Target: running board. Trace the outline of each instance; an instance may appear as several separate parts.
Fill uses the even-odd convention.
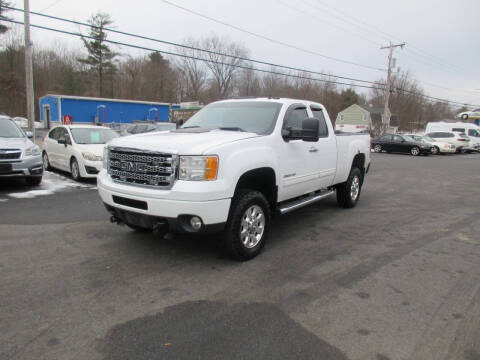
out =
[[[311,204],[331,195],[336,192],[333,190],[325,190],[310,196],[286,202],[278,207],[278,210],[282,215],[302,207]]]

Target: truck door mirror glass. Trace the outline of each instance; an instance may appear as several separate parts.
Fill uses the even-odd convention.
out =
[[[314,142],[318,141],[319,137],[319,123],[318,119],[314,118],[308,118],[302,121],[302,140],[308,142]]]

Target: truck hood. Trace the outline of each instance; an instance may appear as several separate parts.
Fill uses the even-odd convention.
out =
[[[25,149],[30,147],[34,145],[29,139],[25,138],[12,138],[0,137],[0,149]]]
[[[231,131],[215,129],[200,132],[196,131],[189,132],[187,131],[175,131],[150,133],[118,138],[114,139],[107,144],[111,147],[121,147],[185,155],[199,155],[203,154],[212,148],[225,144],[246,139],[262,136],[255,133]]]

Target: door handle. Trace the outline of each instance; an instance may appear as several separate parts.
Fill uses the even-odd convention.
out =
[[[309,152],[313,153],[314,152],[318,152],[318,149],[312,146],[309,150]]]

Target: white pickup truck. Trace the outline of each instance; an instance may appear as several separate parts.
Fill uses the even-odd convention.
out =
[[[271,218],[275,213],[283,214],[336,193],[339,206],[346,208],[354,207],[359,199],[362,185],[370,164],[370,134],[336,134],[324,106],[314,102],[280,98],[257,98],[217,101],[206,106],[177,130],[143,134],[113,139],[105,149],[104,166],[98,177],[98,191],[107,209],[112,214],[111,221],[142,231],[197,233],[224,232],[225,246],[237,260],[247,260],[257,256],[264,246],[271,226]]]

